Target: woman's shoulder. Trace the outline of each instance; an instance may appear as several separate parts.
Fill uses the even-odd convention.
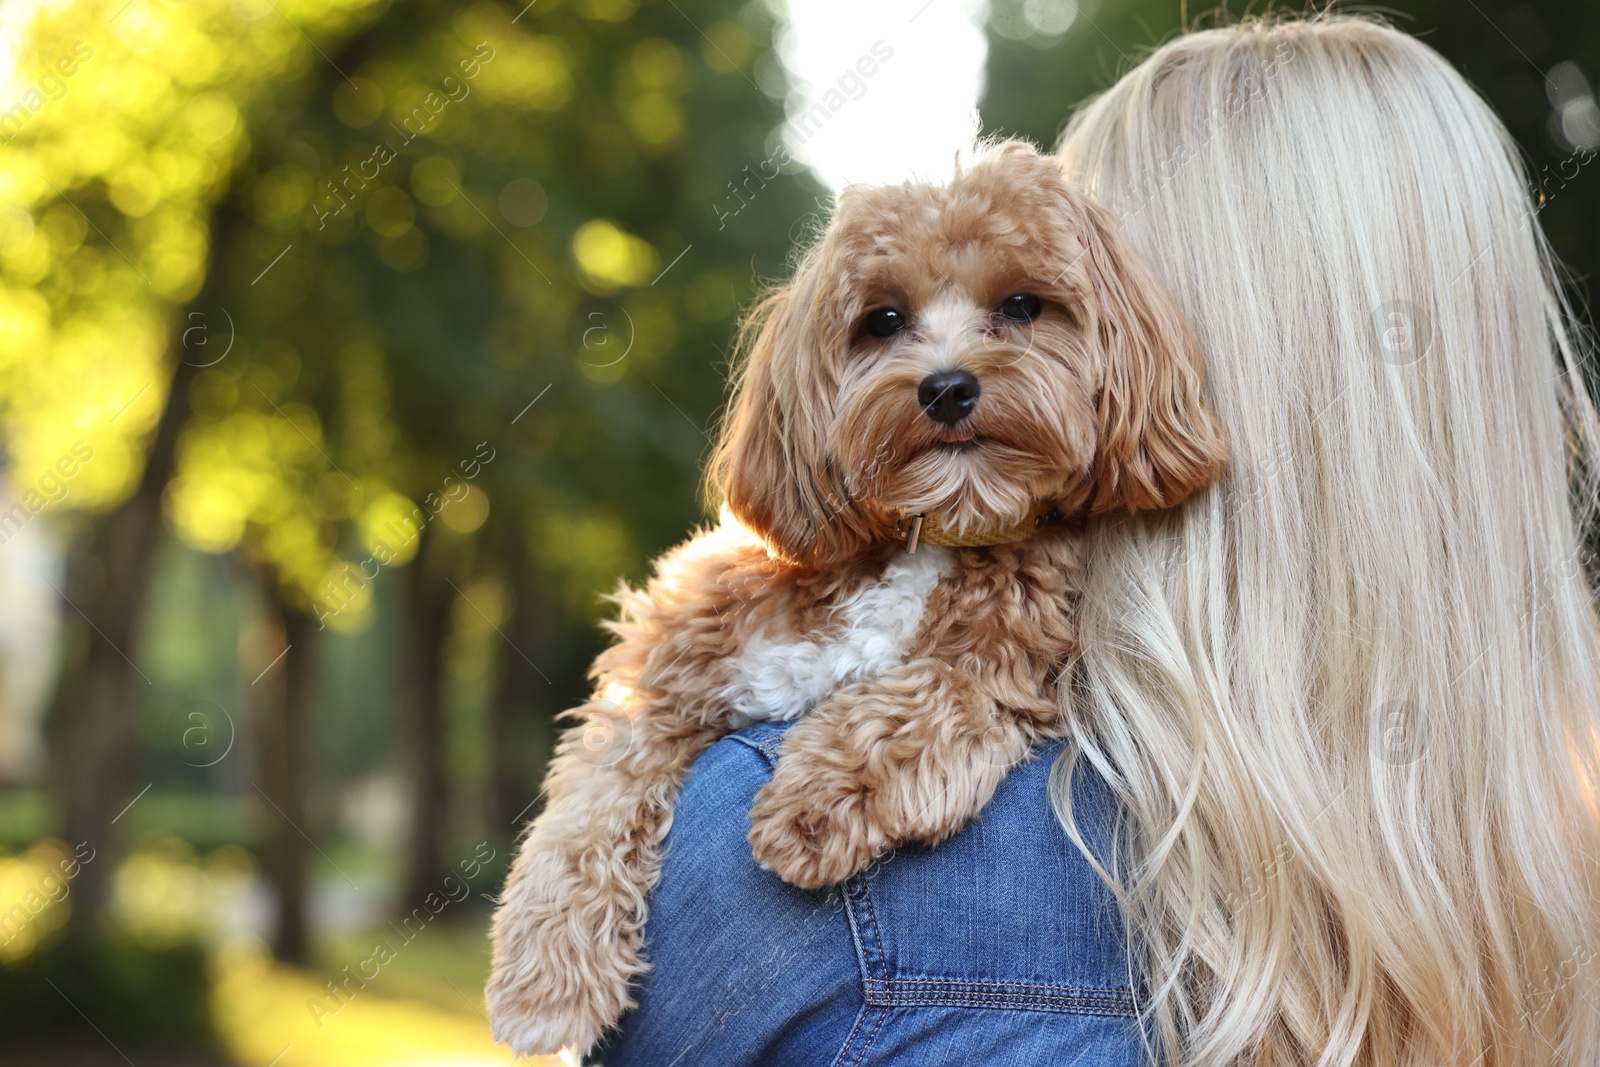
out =
[[[1086,1065],[1139,1063],[1140,1041],[1119,913],[1098,875],[1062,830],[1050,805],[1049,779],[1061,746],[1048,746],[1011,771],[978,821],[936,848],[908,847],[882,858],[865,873],[826,893],[798,890],[758,867],[750,857],[748,813],[778,758],[785,725],[762,723],[729,736],[697,760],[676,804],[660,881],[652,896],[644,940],[653,971],[601,1062],[612,1065],[670,1063],[856,1063],[912,1063],[947,1055],[947,1062],[977,1062],[1002,1047],[1020,1063],[1066,1055]],[[1103,784],[1091,774],[1079,773],[1072,790],[1079,823],[1097,854],[1109,843],[1114,808]]]

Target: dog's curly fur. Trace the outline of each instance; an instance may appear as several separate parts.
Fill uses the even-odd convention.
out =
[[[945,838],[976,816],[1004,774],[1039,741],[1064,732],[1055,687],[1075,650],[1074,610],[1081,579],[1078,524],[1092,514],[1170,507],[1215,480],[1225,451],[1201,400],[1199,357],[1175,306],[1130,252],[1108,214],[1029,146],[1013,142],[984,149],[947,184],[845,189],[824,237],[802,262],[792,284],[765,299],[748,325],[746,357],[709,477],[726,501],[723,523],[664,555],[643,591],[621,588],[615,644],[595,663],[596,699],[570,713],[586,721],[563,736],[546,783],[547,806],[525,838],[494,921],[494,965],[487,996],[497,1038],[523,1053],[591,1047],[631,1004],[630,984],[646,970],[639,939],[680,780],[699,753],[752,715],[731,698],[755,641],[826,641],[839,635],[844,607],[906,557],[896,524],[913,514],[955,536],[1008,527],[1048,504],[1060,518],[1024,541],[984,548],[927,548],[942,569],[895,661],[872,675],[841,668],[833,688],[786,735],[775,775],[759,793],[749,834],[756,860],[793,884],[811,889],[844,881],[890,847]],[[976,406],[954,427],[928,417],[917,391],[928,374],[965,369],[982,383]],[[862,329],[864,315],[887,305],[902,311],[906,327],[882,339]],[[1043,309],[1029,322],[996,313],[1013,293],[1040,297]]]

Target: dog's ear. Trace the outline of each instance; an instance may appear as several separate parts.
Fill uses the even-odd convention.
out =
[[[1104,207],[1082,195],[1075,195],[1076,206],[1087,223],[1083,234],[1096,303],[1095,319],[1106,364],[1098,406],[1099,438],[1090,503],[1094,514],[1121,509],[1133,511],[1171,507],[1213,483],[1227,458],[1223,438],[1201,397],[1202,370],[1199,349],[1176,303],[1128,244],[1117,222]]]
[[[838,342],[822,320],[826,313],[819,287],[811,283],[816,271],[804,269],[793,286],[773,292],[755,306],[742,325],[733,393],[707,473],[709,494],[721,497],[739,521],[759,534],[776,556],[794,562],[816,564],[841,559],[865,547],[872,534],[846,490],[836,465],[830,460],[827,440],[835,383],[828,372],[824,346]]]

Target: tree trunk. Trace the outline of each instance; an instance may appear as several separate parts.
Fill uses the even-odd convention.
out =
[[[64,664],[48,724],[54,780],[65,816],[63,831],[72,845],[87,843],[97,851],[93,862],[84,865],[74,884],[69,926],[76,936],[96,927],[119,851],[113,832],[122,828],[120,813],[144,785],[133,780],[136,694],[150,684],[127,657],[135,656],[135,630],[148,585],[151,559],[162,530],[161,498],[173,472],[176,440],[190,413],[187,393],[198,367],[185,361],[182,340],[192,312],[214,313],[225,285],[218,272],[229,264],[245,262],[245,250],[238,247],[248,222],[237,206],[238,188],[234,187],[216,203],[203,291],[176,317],[168,338],[174,356],[165,401],[137,488],[123,504],[94,518],[69,558],[62,647],[80,658]],[[358,57],[366,51],[377,30],[376,23],[344,44],[340,57]]]
[[[516,835],[540,810],[536,795],[551,750],[553,709],[548,707],[554,693],[552,684],[533,666],[544,640],[545,597],[528,555],[520,529],[513,528],[503,555],[507,565],[507,582],[513,598],[512,613],[505,632],[514,648],[501,644],[497,651],[497,689],[490,708],[489,731],[492,779],[490,804],[491,834],[508,840]]]
[[[187,393],[195,368],[178,357],[141,479],[130,498],[95,520],[69,557],[64,609],[64,647],[79,658],[66,665],[53,708],[50,727],[56,783],[65,817],[63,830],[71,846],[86,843],[95,850],[95,861],[84,865],[74,884],[70,924],[77,935],[93,929],[99,919],[119,850],[115,835],[122,814],[146,783],[133,781],[138,700],[152,683],[135,665],[138,654],[137,627],[148,586],[153,555],[162,533],[161,496],[173,470],[176,440],[189,412]]]
[[[218,267],[231,259],[245,223],[228,192],[216,210],[203,292],[174,317],[168,339],[172,366],[164,401],[139,480],[130,498],[94,519],[69,556],[62,646],[81,658],[64,664],[49,723],[55,781],[65,816],[63,830],[73,847],[85,842],[96,850],[95,861],[84,866],[75,882],[69,922],[74,934],[82,934],[97,925],[120,848],[114,836],[122,811],[144,785],[133,781],[138,694],[152,683],[135,667],[137,622],[148,588],[153,555],[162,533],[162,497],[174,471],[177,441],[190,413],[188,393],[198,368],[185,358],[184,333],[193,312],[203,316],[217,307]]]
[[[277,920],[273,937],[273,954],[284,962],[303,963],[309,959],[308,890],[309,821],[305,810],[307,737],[314,673],[313,641],[317,629],[313,619],[283,602],[274,574],[264,568],[257,573],[273,620],[273,631],[282,638],[263,657],[264,672],[251,687],[258,692],[256,715],[261,771],[258,787],[263,800],[263,871],[277,903]]]
[[[444,851],[448,820],[448,790],[445,765],[444,670],[445,645],[449,632],[449,615],[455,592],[447,578],[448,552],[433,531],[423,531],[417,555],[404,570],[406,593],[404,706],[413,780],[412,813],[406,869],[398,910],[403,914],[420,905],[428,893],[438,891],[446,870]]]

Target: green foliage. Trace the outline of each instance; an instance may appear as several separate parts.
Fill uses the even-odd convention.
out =
[[[1600,177],[1577,151],[1580,122],[1590,138],[1600,140],[1600,113],[1580,101],[1600,76],[1600,7],[1587,0],[1548,0],[1536,5],[1494,0],[1462,4],[1445,0],[1396,0],[1377,9],[1397,27],[1420,38],[1444,55],[1484,94],[1524,150],[1534,196],[1545,200],[1540,219],[1559,257],[1585,282],[1600,266]],[[1016,0],[997,0],[990,35],[989,84],[981,109],[984,128],[1025,136],[1053,146],[1074,106],[1107,87],[1151,51],[1180,30],[1182,5],[1174,0],[1084,0],[1083,4],[1039,5]],[[1062,33],[1038,32],[1038,10],[1077,11]],[[1193,25],[1225,24],[1234,19],[1215,8],[1192,3],[1186,6]]]
[[[628,4],[544,2],[529,13],[486,1],[467,8],[417,3],[373,23],[375,7],[314,18],[293,10],[260,21],[264,54],[222,67],[232,78],[197,104],[171,87],[159,98],[207,130],[228,129],[190,213],[198,229],[171,298],[191,298],[178,346],[198,370],[166,505],[173,529],[193,548],[244,552],[277,572],[296,600],[345,630],[370,624],[372,571],[406,564],[417,547],[402,531],[439,520],[470,534],[488,517],[511,528],[559,580],[563,608],[575,622],[593,618],[595,589],[678,537],[700,515],[694,480],[720,393],[732,316],[763,274],[781,273],[790,227],[810,207],[813,190],[785,174],[761,191],[763,204],[723,227],[714,210],[781,116],[743,72],[771,39],[766,9],[704,3],[634,9]],[[187,21],[194,9],[152,7],[141,34],[196,35],[188,59],[211,47]],[[101,465],[107,484],[81,502],[117,499],[138,469],[127,456]],[[150,77],[146,53],[104,50],[98,74]],[[158,376],[161,301],[149,299],[144,378]],[[91,237],[62,259],[63,271],[106,251]],[[120,201],[108,193],[106,235],[119,238],[132,224],[111,214]],[[488,454],[482,478],[464,488],[462,464]],[[204,259],[208,203],[215,211],[211,273]],[[290,19],[323,42],[321,57],[291,32]],[[135,280],[126,268],[116,300],[125,314]],[[152,207],[166,204],[164,187],[147,182]],[[487,492],[469,509],[454,493]],[[348,566],[373,559],[364,578]]]
[[[190,546],[221,553],[243,545],[310,601],[328,605],[327,580],[377,546],[384,526],[435,494],[482,440],[495,449],[493,511],[521,511],[527,537],[580,585],[567,602],[587,615],[597,575],[633,569],[699,514],[693,480],[719,394],[732,316],[763,274],[781,273],[790,228],[816,190],[785,174],[761,192],[765,204],[723,228],[714,209],[782,116],[745,73],[771,39],[767,9],[701,2],[636,9],[630,2],[543,3],[524,13],[506,4],[414,4],[380,19],[381,5],[140,4],[40,14],[27,53],[43,69],[83,39],[91,49],[66,94],[17,134],[0,174],[11,194],[4,252],[3,324],[18,356],[2,386],[20,469],[46,468],[81,435],[96,448],[69,503],[94,509],[125,495],[138,471],[138,445],[159,409],[168,347],[201,369],[167,504],[170,523]],[[415,547],[389,543],[395,566]],[[174,306],[190,312],[167,329]]]
[[[92,457],[69,479],[69,506],[101,508],[128,495],[141,469],[144,438],[159,413],[168,378],[166,324],[173,308],[197,294],[205,280],[213,210],[238,160],[250,149],[250,105],[307,64],[298,32],[263,0],[259,5],[201,2],[178,8],[144,2],[43,7],[31,22],[19,72],[26,83],[56,76],[60,90],[30,101],[26,93],[5,116],[6,149],[0,153],[0,360],[0,405],[11,459],[25,478],[51,468],[81,441]],[[346,32],[369,5],[358,2],[286,4],[283,9],[313,32]],[[255,24],[241,34],[241,18]]]
[[[29,115],[0,154],[0,413],[0,426],[19,482],[67,482],[47,508],[72,516],[68,597],[88,615],[67,618],[66,671],[79,671],[106,633],[135,632],[138,645],[115,641],[139,715],[138,746],[117,757],[155,788],[116,829],[135,840],[166,831],[197,843],[253,842],[277,815],[250,820],[280,682],[276,601],[331,630],[296,644],[286,665],[312,664],[302,701],[308,832],[323,840],[347,827],[339,786],[437,758],[457,793],[448,832],[510,839],[510,815],[535,795],[557,712],[583,699],[606,592],[706,517],[697,481],[723,391],[734,318],[766,280],[783,275],[793,237],[822,191],[799,167],[751,177],[771,155],[782,102],[756,88],[756,62],[772,48],[773,12],[762,0],[468,2],[357,0],[111,0],[39,10],[25,33],[22,76],[37,80],[86,41],[64,94]],[[427,611],[442,613],[442,744],[418,753],[407,702],[420,683],[411,638],[423,564],[446,589]],[[156,578],[126,631],[97,614],[144,562],[109,554],[118,509],[159,503],[170,542],[146,558]],[[190,711],[242,743],[215,766],[187,747]],[[64,687],[51,721],[71,725],[81,700]],[[734,185],[750,203],[726,215]],[[207,790],[233,802],[205,808]],[[61,726],[58,750],[80,734]]]
[[[198,941],[151,948],[122,936],[106,935],[86,944],[63,939],[10,966],[0,966],[0,1036],[7,1045],[42,1038],[57,1040],[71,1035],[140,1047],[207,1046],[215,1041],[209,1007],[210,985],[206,955]]]

